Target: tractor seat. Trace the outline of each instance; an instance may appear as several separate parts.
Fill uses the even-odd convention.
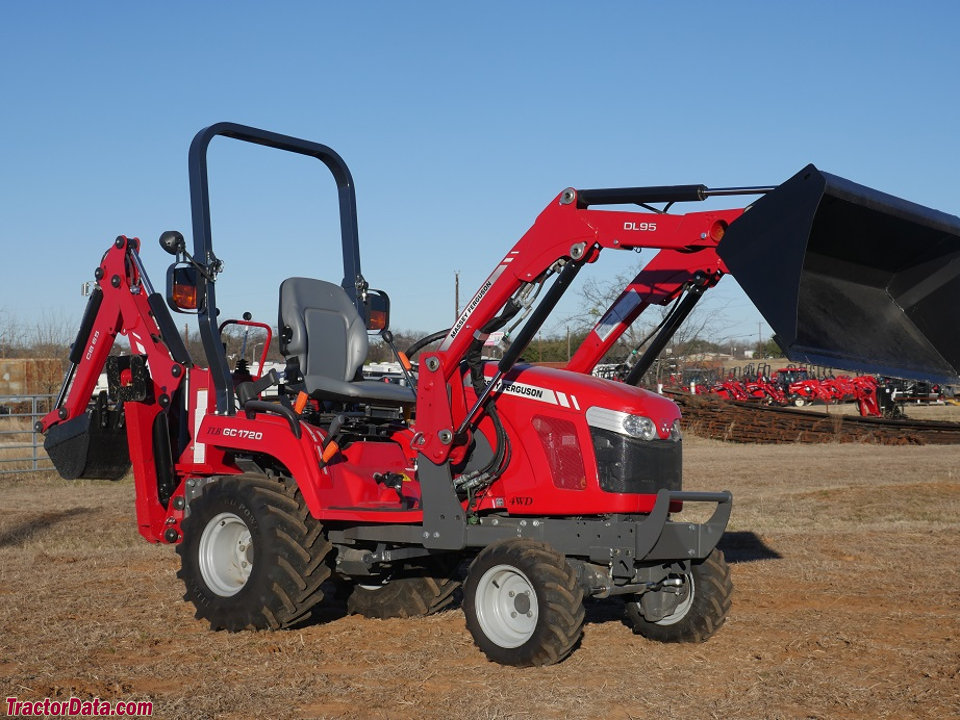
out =
[[[298,364],[305,392],[316,399],[395,406],[415,403],[415,394],[411,388],[394,384],[356,379],[368,352],[368,338],[365,324],[352,300],[341,286],[315,279],[297,277],[284,280],[280,287],[279,313],[280,349],[289,366]]]

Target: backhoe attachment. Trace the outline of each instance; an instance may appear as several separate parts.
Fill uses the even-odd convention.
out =
[[[54,408],[37,423],[35,430],[45,434],[44,448],[60,475],[66,479],[91,478],[116,480],[124,476],[131,466],[129,431],[147,439],[152,452],[149,472],[157,475],[149,483],[161,488],[170,484],[172,461],[161,461],[171,455],[166,413],[191,361],[160,294],[155,292],[139,259],[139,239],[119,236],[104,256],[96,272],[97,286],[91,295],[69,358],[71,363]],[[110,382],[110,404],[105,394],[91,397],[99,375],[105,368]],[[130,342],[130,354],[111,357],[110,352],[118,335],[126,336]]]

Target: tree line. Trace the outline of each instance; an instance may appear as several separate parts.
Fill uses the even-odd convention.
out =
[[[636,273],[636,268],[607,281],[589,280],[579,289],[578,315],[566,319],[563,330],[538,334],[522,354],[527,362],[564,363],[572,356],[595,324]],[[740,341],[719,338],[725,326],[722,309],[712,308],[701,303],[675,333],[663,354],[674,360],[701,358],[717,354],[744,359],[750,350],[755,359],[782,357],[782,353],[773,338]],[[66,358],[77,331],[76,325],[61,315],[43,312],[34,324],[24,324],[0,309],[0,358]],[[631,363],[642,351],[669,310],[665,307],[654,306],[648,309],[622,336],[602,361],[611,364]],[[261,329],[228,324],[221,335],[228,359],[235,365],[242,359],[250,365],[259,360],[266,342],[266,333]],[[203,365],[205,356],[196,326],[186,323],[180,327],[180,333],[191,357]],[[396,358],[393,351],[380,336],[371,336],[368,362],[392,361]],[[393,330],[395,348],[403,351],[428,333],[413,330]],[[267,361],[282,362],[275,328],[267,352]],[[113,353],[130,352],[127,343],[119,336]],[[501,348],[487,347],[484,354],[498,358]]]

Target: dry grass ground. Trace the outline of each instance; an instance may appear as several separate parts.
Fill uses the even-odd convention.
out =
[[[182,601],[174,549],[141,542],[133,523],[133,483],[65,482],[48,477],[0,479],[0,694],[27,699],[82,697],[153,700],[155,718],[657,718],[960,718],[960,447],[815,446],[736,446],[691,438],[686,447],[686,488],[734,490],[735,513],[725,543],[737,588],[729,621],[713,639],[702,645],[666,646],[635,637],[619,620],[621,608],[616,601],[591,604],[582,645],[565,663],[549,668],[521,670],[491,665],[474,647],[458,610],[425,619],[378,621],[346,616],[336,602],[323,611],[323,620],[284,633],[211,633]]]

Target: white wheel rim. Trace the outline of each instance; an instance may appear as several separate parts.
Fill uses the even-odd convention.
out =
[[[239,592],[246,584],[251,572],[253,563],[253,550],[251,534],[245,522],[238,516],[232,513],[221,513],[212,519],[206,526],[201,535],[199,546],[199,563],[201,575],[207,586],[216,594],[223,597],[230,597]]]
[[[692,573],[687,573],[683,578],[687,592],[686,596],[679,604],[674,612],[658,621],[655,624],[663,626],[667,626],[675,624],[681,621],[687,614],[690,610],[693,604],[695,595],[695,588],[694,579]]]
[[[486,571],[480,579],[476,591],[475,604],[478,621],[484,633],[491,641],[504,648],[515,648],[521,646],[531,638],[537,626],[539,614],[536,593],[527,576],[514,567],[507,565],[497,565]]]
[[[383,583],[375,585],[364,584],[358,583],[357,587],[367,591],[377,591],[382,589],[387,586],[387,581],[384,581]]]

